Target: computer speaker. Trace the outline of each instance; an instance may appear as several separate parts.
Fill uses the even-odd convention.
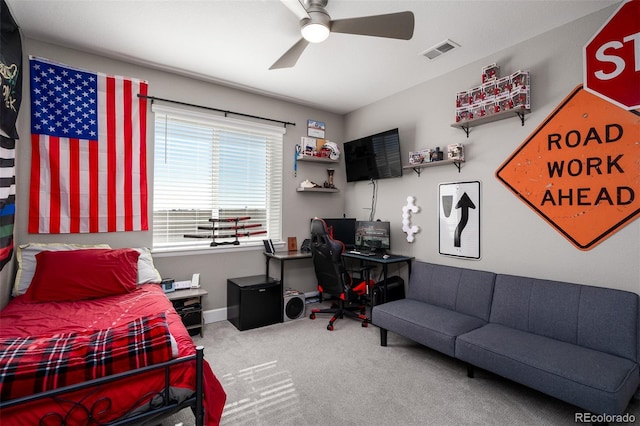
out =
[[[283,322],[285,322],[297,319],[304,317],[305,313],[305,295],[297,290],[289,289],[285,289],[283,296],[284,301],[283,306]]]

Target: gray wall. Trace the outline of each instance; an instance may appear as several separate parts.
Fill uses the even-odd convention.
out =
[[[582,83],[582,47],[607,19],[616,8],[610,8],[507,49],[442,77],[393,96],[346,115],[346,140],[394,127],[399,127],[404,164],[408,164],[408,152],[426,148],[443,147],[450,143],[464,143],[466,160],[460,173],[451,165],[423,169],[420,177],[410,171],[400,178],[379,181],[377,213],[376,218],[392,221],[392,250],[413,255],[420,260],[493,271],[617,288],[640,293],[640,220],[636,220],[589,251],[579,251],[498,181],[494,174],[497,169],[575,87]],[[495,62],[500,65],[502,75],[522,69],[531,71],[532,109],[523,128],[516,117],[472,128],[468,140],[462,130],[450,126],[454,121],[455,93],[479,85],[482,66]],[[476,180],[481,181],[481,259],[476,261],[440,255],[438,248],[438,222],[437,209],[438,183]],[[347,213],[366,218],[371,202],[371,187],[366,183],[348,184],[346,197]],[[402,209],[409,195],[415,196],[422,211],[412,215],[412,224],[420,226],[421,230],[414,243],[408,243],[402,230]],[[464,55],[464,47],[450,53]]]
[[[28,55],[39,56],[69,65],[107,73],[146,79],[149,83],[149,95],[297,123],[289,127],[284,138],[284,194],[283,237],[296,236],[299,246],[308,235],[309,220],[316,215],[322,217],[341,217],[344,212],[344,193],[299,193],[294,190],[306,178],[321,184],[327,179],[326,164],[305,162],[298,165],[298,178],[293,175],[294,148],[302,136],[306,136],[308,118],[326,122],[326,138],[341,143],[343,138],[344,117],[333,113],[199,80],[96,56],[27,38],[23,39],[24,65],[25,75],[22,107],[19,115],[18,128],[21,138],[17,144],[16,176],[17,184],[16,220],[14,229],[15,245],[33,242],[109,243],[112,247],[152,247],[152,236],[150,232],[59,235],[27,234],[27,224],[30,157],[30,106],[28,71]],[[199,272],[201,285],[210,292],[204,303],[205,310],[226,307],[226,278],[265,274],[265,261],[261,244],[252,250],[222,250],[226,252],[183,255],[159,254],[154,255],[156,266],[163,276],[183,280],[190,279],[193,272]],[[285,285],[307,292],[317,290],[309,259],[287,263]],[[14,264],[10,263],[0,274],[0,306],[4,306],[8,300],[14,272]],[[332,167],[337,169],[334,180],[336,187],[343,189],[346,184],[343,162]],[[270,275],[278,277],[278,265],[274,261]],[[149,170],[153,171],[153,159],[151,154],[148,159]],[[153,142],[149,140],[148,152],[153,153]],[[153,129],[152,114],[150,114],[149,129]],[[286,245],[278,248],[286,250]],[[151,183],[153,177],[149,172]]]
[[[319,164],[300,163],[297,179],[293,177],[293,148],[306,133],[306,119],[315,119],[327,122],[327,138],[341,142],[399,126],[405,165],[410,151],[455,143],[465,143],[467,161],[459,174],[453,165],[424,169],[420,178],[410,170],[402,178],[379,180],[376,218],[393,222],[392,251],[412,255],[421,260],[486,270],[597,285],[640,292],[640,221],[636,220],[586,253],[577,249],[507,190],[494,176],[496,169],[582,79],[582,46],[616,8],[610,8],[503,51],[437,79],[343,116],[293,103],[59,47],[29,39],[23,40],[25,57],[35,55],[93,70],[145,79],[150,83],[150,95],[296,122],[297,126],[289,128],[285,137],[284,210],[284,237],[296,236],[299,244],[307,234],[309,219],[314,216],[340,216],[344,213],[362,219],[368,218],[373,187],[367,183],[345,183],[343,161],[336,168],[336,186],[342,190],[337,194],[296,193],[295,189],[305,177],[320,183],[326,179],[326,166]],[[456,92],[477,85],[480,81],[481,66],[497,62],[504,74],[527,68],[532,74],[532,111],[523,128],[515,118],[475,127],[468,140],[461,130],[449,126],[454,120],[454,97]],[[439,183],[472,180],[481,181],[481,260],[473,261],[438,255],[437,192]],[[193,272],[201,272],[201,285],[209,291],[204,308],[210,310],[226,306],[226,278],[264,273],[265,262],[260,248],[191,255],[154,254],[156,264],[162,275],[187,280]],[[146,232],[76,235],[33,235],[26,232],[30,160],[28,80],[25,79],[23,101],[18,124],[22,138],[17,145],[17,208],[15,230],[15,244],[33,241],[93,243],[106,242],[115,247],[151,246],[151,234]],[[305,292],[315,290],[315,282],[309,260],[287,262],[285,284]],[[412,216],[412,223],[422,228],[414,243],[407,243],[401,229],[401,214],[408,195],[414,195],[422,211]],[[7,302],[14,271],[11,263],[0,272],[0,307]],[[271,275],[278,276],[278,266],[273,263]],[[451,54],[464,54],[464,48]]]

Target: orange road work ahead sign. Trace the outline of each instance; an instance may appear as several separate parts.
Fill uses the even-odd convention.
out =
[[[508,188],[579,249],[588,251],[640,215],[640,113],[623,109],[577,86],[529,137],[497,170],[496,175]]]

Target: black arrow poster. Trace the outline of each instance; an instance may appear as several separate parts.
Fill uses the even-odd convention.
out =
[[[443,183],[439,185],[438,203],[439,215],[439,254],[475,259],[480,259],[480,182],[476,181],[466,182]]]

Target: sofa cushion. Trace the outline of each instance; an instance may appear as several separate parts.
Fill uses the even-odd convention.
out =
[[[494,282],[496,274],[489,272],[448,266],[432,264],[424,262],[416,261],[413,265],[408,289],[407,298],[474,316],[488,322],[490,312]]]
[[[627,358],[634,361],[638,361],[638,294],[612,289],[500,274],[496,276],[490,322],[525,331]]]
[[[497,324],[487,325],[458,336],[455,347],[455,356],[464,361],[543,392],[593,412],[614,414],[623,412],[635,391],[640,383],[638,365],[628,359]]]
[[[444,308],[409,299],[402,299],[375,306],[372,313],[372,323],[381,328],[392,331],[450,356],[454,356],[455,350],[455,342],[457,336],[484,325],[485,321],[475,317]]]

